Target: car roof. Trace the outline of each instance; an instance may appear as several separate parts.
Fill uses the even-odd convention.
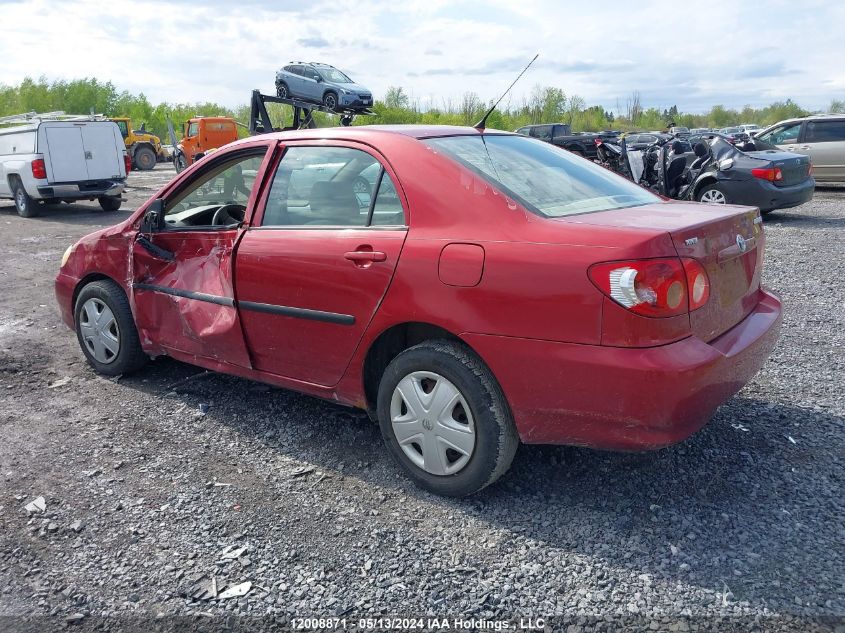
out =
[[[491,129],[481,131],[472,127],[441,125],[421,125],[408,124],[404,125],[374,125],[304,129],[275,132],[241,139],[235,143],[243,143],[263,138],[278,140],[301,140],[322,139],[353,140],[367,143],[382,135],[392,135],[420,139],[457,136],[473,136],[481,134],[519,136],[511,132]]]

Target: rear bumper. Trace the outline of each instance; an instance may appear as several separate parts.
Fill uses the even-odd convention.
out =
[[[99,181],[84,183],[68,183],[38,186],[38,196],[43,199],[53,198],[68,199],[83,199],[104,196],[116,196],[121,194],[125,188],[125,183],[121,181],[110,181]]]
[[[499,381],[508,400],[522,441],[527,443],[580,445],[612,450],[641,450],[658,448],[682,441],[698,430],[710,419],[717,407],[738,391],[761,369],[776,343],[781,323],[781,302],[775,295],[762,290],[759,304],[742,322],[709,343],[692,337],[664,346],[643,349],[594,346],[471,334],[463,337],[486,361]]]
[[[723,181],[719,183],[725,185],[727,194],[731,203],[758,207],[763,211],[795,207],[810,201],[814,195],[815,183],[814,178],[809,178],[804,182],[797,185],[779,187],[765,180],[755,178],[747,181]]]

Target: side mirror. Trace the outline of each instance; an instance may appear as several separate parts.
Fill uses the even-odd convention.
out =
[[[160,231],[163,217],[163,200],[159,198],[153,201],[146,210],[143,217],[140,229],[141,233],[145,234],[149,234]]]
[[[318,75],[314,75],[313,77],[318,83],[322,82],[322,77]]]
[[[733,159],[729,158],[728,159],[724,159],[717,163],[718,170],[722,171],[726,171],[732,168],[733,164]]]

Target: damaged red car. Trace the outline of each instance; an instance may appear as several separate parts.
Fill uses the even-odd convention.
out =
[[[55,285],[64,322],[75,330],[83,353],[94,370],[111,376],[137,370],[150,358],[164,355],[205,368],[260,381],[367,410],[379,422],[387,450],[417,484],[436,493],[459,496],[480,490],[507,471],[519,443],[567,444],[618,450],[654,449],[682,441],[705,424],[716,409],[759,371],[776,343],[781,320],[781,301],[760,285],[765,237],[758,209],[666,201],[600,167],[544,142],[513,134],[469,128],[396,126],[307,130],[254,137],[230,144],[181,173],[122,224],[88,235],[66,251]]]

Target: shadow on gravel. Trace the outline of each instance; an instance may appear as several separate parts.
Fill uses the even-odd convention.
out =
[[[782,211],[775,211],[765,216],[764,220],[765,226],[778,226],[802,228],[841,228],[845,227],[845,217],[824,217],[804,215],[787,209]]]
[[[126,219],[132,213],[130,208],[122,208],[116,212],[103,212],[96,202],[90,203],[81,203],[68,204],[60,203],[40,206],[38,215],[32,218],[20,218],[17,214],[15,207],[0,205],[0,220],[8,220],[13,218],[23,222],[31,223],[33,228],[37,228],[40,222],[59,222],[64,224],[96,227],[114,225]]]
[[[650,582],[695,584],[723,595],[727,604],[741,599],[786,613],[843,612],[841,557],[843,503],[841,493],[843,418],[822,411],[735,397],[718,411],[712,422],[685,443],[659,451],[635,454],[610,453],[571,447],[521,446],[511,470],[499,483],[466,500],[443,499],[418,490],[403,478],[382,447],[379,429],[362,413],[291,392],[217,374],[183,380],[203,371],[162,358],[137,375],[120,382],[159,397],[176,397],[195,408],[200,402],[211,403],[208,423],[225,425],[272,450],[330,472],[344,463],[344,475],[366,485],[365,499],[374,491],[408,495],[421,504],[438,507],[490,525],[502,537],[496,547],[509,552],[516,537],[541,544],[545,550],[564,556],[581,556],[586,566],[628,568]],[[826,604],[808,603],[812,596],[830,596]]]

